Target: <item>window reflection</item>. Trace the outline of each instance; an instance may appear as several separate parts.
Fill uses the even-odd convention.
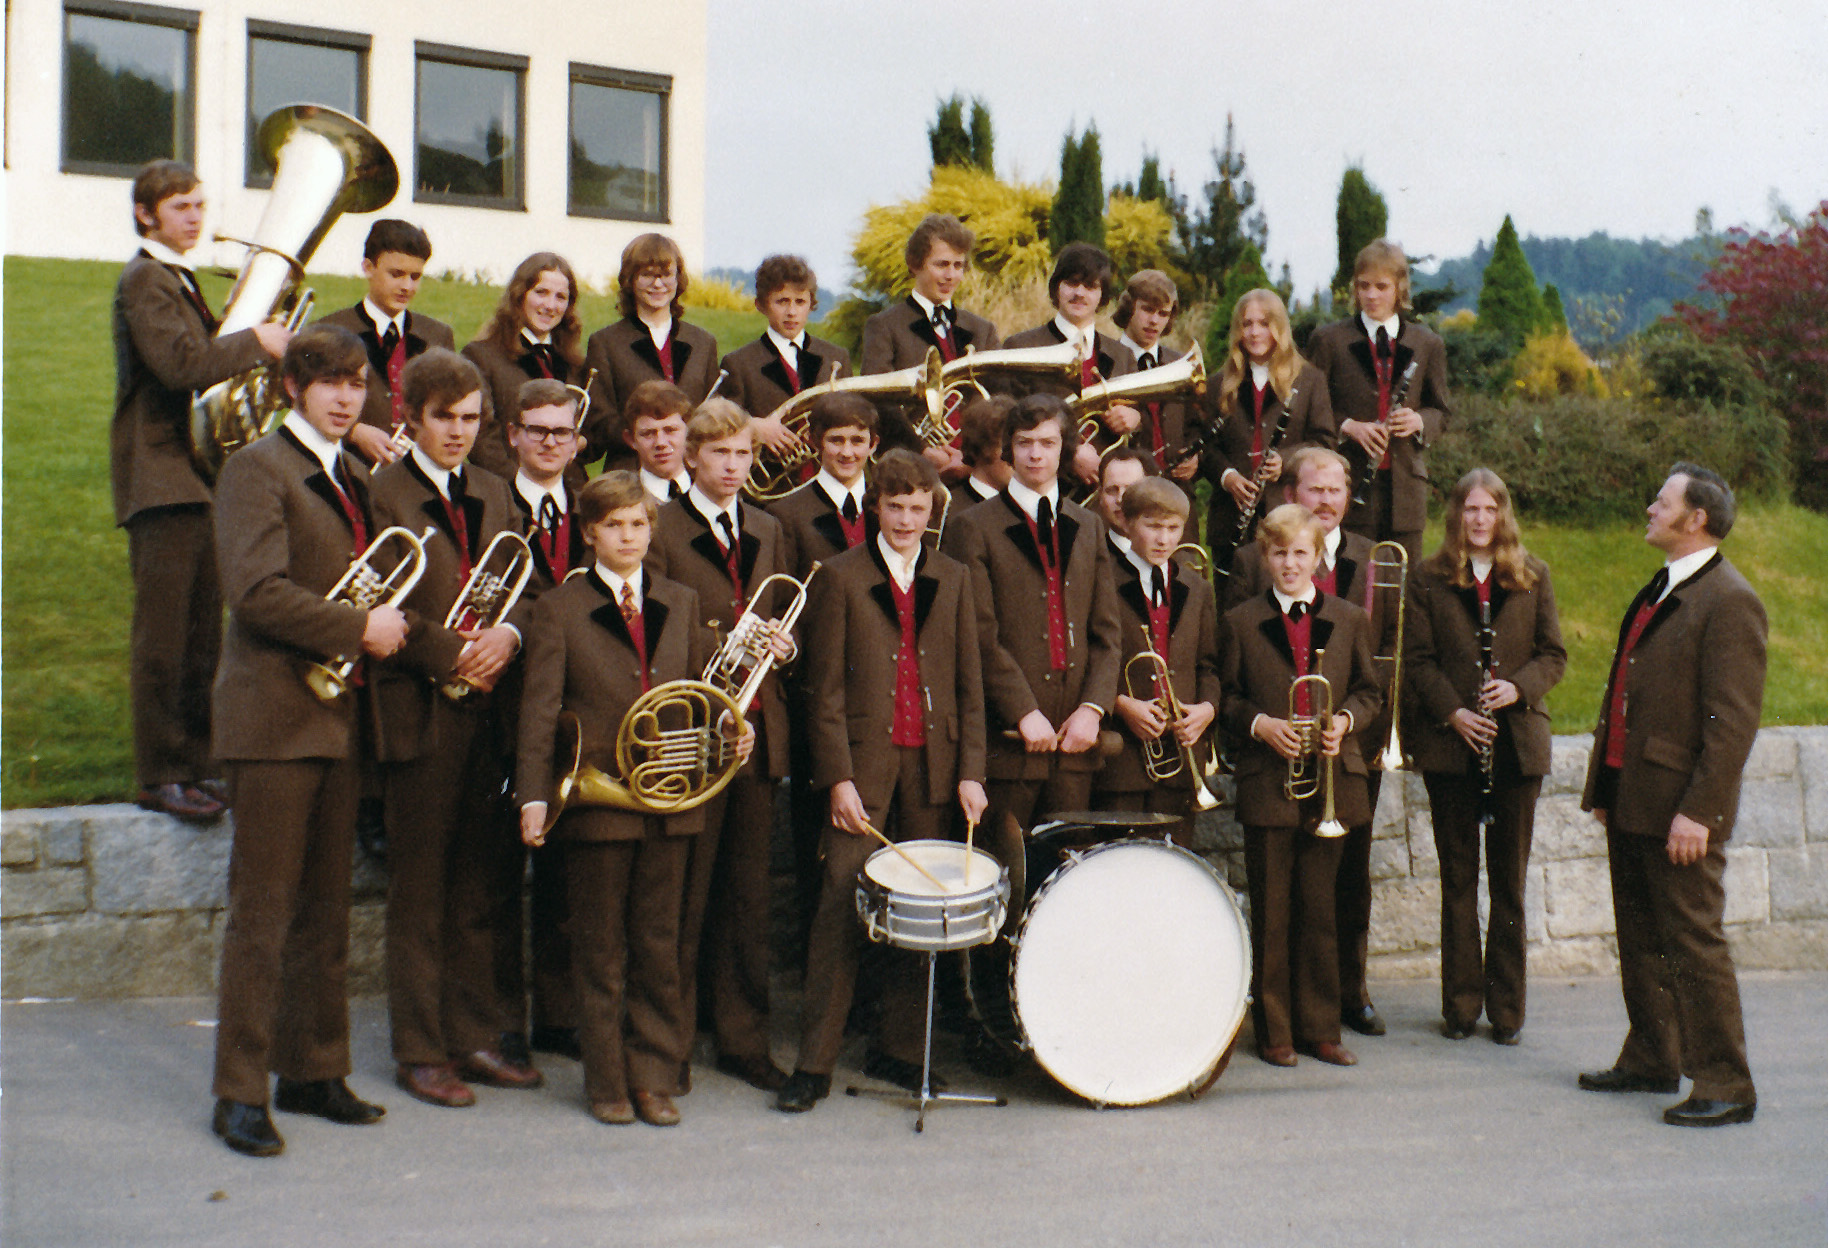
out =
[[[576,79],[571,82],[570,209],[571,213],[663,221],[667,213],[665,174],[665,94]]]
[[[191,95],[191,31],[179,27],[74,12],[66,13],[64,128],[64,161],[117,167],[130,171],[148,161],[161,158],[192,159],[193,147]]]
[[[519,73],[514,70],[466,65],[421,58],[418,65],[417,185],[420,199],[450,197],[499,201],[506,206],[520,203],[520,152]]]

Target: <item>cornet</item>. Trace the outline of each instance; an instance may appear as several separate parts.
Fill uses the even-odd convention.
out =
[[[1368,594],[1374,597],[1379,590],[1396,592],[1396,620],[1392,654],[1387,656],[1392,668],[1388,699],[1390,722],[1384,747],[1375,761],[1379,768],[1386,771],[1407,770],[1410,764],[1401,744],[1399,725],[1403,643],[1405,623],[1408,552],[1400,543],[1384,540],[1374,545],[1371,552]],[[1387,658],[1380,654],[1377,659]]]
[[[1344,836],[1348,830],[1336,818],[1334,783],[1334,760],[1324,752],[1323,735],[1333,720],[1333,700],[1330,682],[1321,673],[1325,650],[1314,651],[1313,671],[1292,681],[1288,698],[1288,722],[1300,737],[1300,753],[1289,761],[1284,789],[1285,798],[1296,802],[1323,794],[1322,818],[1315,831],[1317,836],[1330,839]],[[1309,713],[1303,714],[1298,710],[1305,690],[1310,707]]]
[[[453,631],[478,631],[497,626],[514,607],[525,588],[534,565],[529,544],[518,534],[504,530],[488,544],[445,617],[444,628]],[[476,686],[462,676],[441,683],[441,692],[452,701],[462,701],[476,691]]]
[[[1167,725],[1158,737],[1141,742],[1145,771],[1151,781],[1160,784],[1186,771],[1192,778],[1195,809],[1201,811],[1217,809],[1223,802],[1208,788],[1207,777],[1216,767],[1201,768],[1191,745],[1177,745],[1173,727],[1185,716],[1185,709],[1176,694],[1165,658],[1154,649],[1149,626],[1140,625],[1144,634],[1144,649],[1126,662],[1123,673],[1127,696],[1142,701],[1153,701],[1167,720]],[[1139,662],[1150,669],[1151,690],[1146,696],[1137,693],[1132,670]]]
[[[351,565],[326,595],[326,601],[342,603],[366,611],[378,606],[395,606],[409,595],[425,571],[426,558],[423,543],[437,532],[429,525],[419,536],[397,525],[384,529]],[[335,702],[348,687],[348,679],[361,655],[310,663],[304,677],[310,690],[324,703]],[[386,544],[396,540],[407,545],[406,555],[385,575],[376,570],[376,559]]]

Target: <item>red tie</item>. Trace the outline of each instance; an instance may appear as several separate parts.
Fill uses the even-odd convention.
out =
[[[639,662],[641,684],[644,694],[649,688],[649,678],[643,618],[631,585],[625,581],[621,591],[619,606]]]
[[[799,393],[801,386],[800,376],[795,364],[789,357],[790,353],[797,355],[797,349],[790,344],[788,348],[779,352],[782,364],[788,380],[790,393],[795,394]]]
[[[404,423],[405,413],[402,374],[407,361],[407,353],[403,335],[394,326],[390,325],[382,347],[387,357],[386,370],[390,396],[392,425],[396,430]]]

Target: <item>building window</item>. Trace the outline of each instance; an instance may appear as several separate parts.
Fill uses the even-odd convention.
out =
[[[524,89],[528,58],[421,43],[417,44],[416,103],[416,200],[507,209],[524,209]]]
[[[64,111],[62,168],[69,172],[132,176],[147,162],[156,159],[195,159],[195,40],[197,12],[106,0],[90,0],[65,6]]]
[[[323,104],[366,121],[368,54],[372,40],[366,35],[315,29],[249,19],[248,36],[246,184],[263,188],[271,185],[273,169],[254,143],[260,122],[279,107],[299,103]]]
[[[668,220],[667,174],[669,77],[574,64],[570,68],[569,213],[646,221]]]

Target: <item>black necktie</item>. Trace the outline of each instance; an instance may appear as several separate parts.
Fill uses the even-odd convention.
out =
[[[465,497],[465,490],[464,477],[460,471],[454,470],[450,474],[448,480],[448,498],[454,504],[461,504]]]
[[[552,494],[547,494],[542,501],[540,512],[540,526],[549,534],[557,531],[560,521],[560,511]]]
[[[1298,601],[1290,604],[1287,615],[1291,622],[1297,623],[1310,611],[1310,603]]]
[[[1155,368],[1155,354],[1152,352],[1144,352],[1139,359],[1138,366],[1138,371],[1147,371]]]
[[[737,542],[733,524],[727,512],[720,512],[717,518],[724,535],[723,543],[726,553],[736,547]]]
[[[846,524],[854,524],[858,518],[859,511],[854,494],[846,494],[842,509],[842,514]]]
[[[1379,326],[1376,333],[1375,350],[1377,357],[1381,359],[1391,359],[1392,351],[1390,337],[1387,330],[1384,326]]]
[[[1152,602],[1158,608],[1162,604],[1166,591],[1165,579],[1163,571],[1160,567],[1152,567]]]
[[[397,325],[390,322],[381,340],[381,352],[384,360],[390,359],[399,343],[399,333]]]
[[[1053,510],[1049,500],[1044,497],[1039,500],[1036,511],[1036,524],[1038,541],[1044,561],[1051,561],[1053,540]]]
[[[1669,582],[1669,571],[1666,565],[1655,573],[1648,584],[1644,600],[1645,604],[1655,604],[1660,600]]]
[[[669,500],[676,500],[683,497],[684,492],[681,488],[676,480],[670,480],[668,484],[668,494]]]

